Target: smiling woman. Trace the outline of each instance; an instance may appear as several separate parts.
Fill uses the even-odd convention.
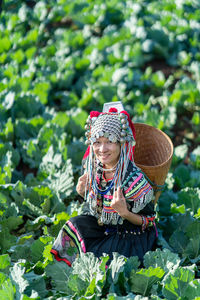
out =
[[[121,148],[119,143],[115,143],[111,142],[108,138],[102,137],[100,138],[98,138],[96,142],[93,145],[93,147],[94,153],[97,159],[104,165],[106,169],[112,169],[116,167],[120,156],[120,148]]]
[[[145,253],[150,250],[154,249],[157,236],[153,198],[153,190],[141,171],[134,163],[135,131],[134,126],[130,118],[129,114],[125,111],[118,112],[116,108],[112,108],[107,112],[102,113],[96,112],[91,112],[85,127],[88,147],[83,159],[83,166],[84,174],[79,178],[76,189],[78,193],[83,197],[85,201],[82,214],[67,221],[61,230],[51,250],[57,260],[63,260],[70,266],[76,258],[81,252],[92,252],[98,257],[102,256],[105,252],[112,259],[113,251],[128,257],[137,255],[141,261]]]

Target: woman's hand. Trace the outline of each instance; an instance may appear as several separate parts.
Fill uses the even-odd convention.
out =
[[[111,203],[111,207],[122,217],[126,218],[127,215],[129,211],[128,210],[126,200],[121,189],[121,187],[118,187],[117,190],[114,191],[113,198]]]
[[[133,213],[130,211],[128,209],[125,197],[124,196],[120,187],[118,187],[116,191],[115,191],[113,195],[113,199],[111,203],[111,207],[123,218],[127,219],[130,222],[136,225],[142,225],[142,217],[138,214]]]
[[[85,174],[79,177],[78,182],[76,188],[77,193],[83,197],[83,199],[85,195],[85,191],[87,182],[87,178],[88,176],[86,172]]]

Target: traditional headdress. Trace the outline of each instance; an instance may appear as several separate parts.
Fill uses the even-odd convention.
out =
[[[107,138],[112,142],[118,142],[121,144],[128,142],[135,146],[135,132],[134,127],[129,115],[126,111],[121,111],[119,114],[116,108],[110,108],[109,112],[101,113],[94,111],[91,112],[89,118],[88,116],[87,122],[85,127],[86,131],[86,138],[87,136],[86,144],[93,144],[98,138],[103,136]]]

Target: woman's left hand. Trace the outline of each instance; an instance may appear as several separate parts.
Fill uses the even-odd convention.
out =
[[[126,217],[126,216],[128,212],[128,210],[126,200],[121,189],[121,187],[118,187],[117,190],[114,191],[113,198],[111,203],[111,207],[122,217]]]

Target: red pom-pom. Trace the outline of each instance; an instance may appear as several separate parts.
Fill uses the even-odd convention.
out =
[[[116,108],[112,107],[109,109],[109,112],[113,113],[111,112],[117,113],[118,111]]]
[[[100,112],[96,111],[91,111],[90,113],[90,117],[93,118],[94,117],[98,117],[100,114]]]

